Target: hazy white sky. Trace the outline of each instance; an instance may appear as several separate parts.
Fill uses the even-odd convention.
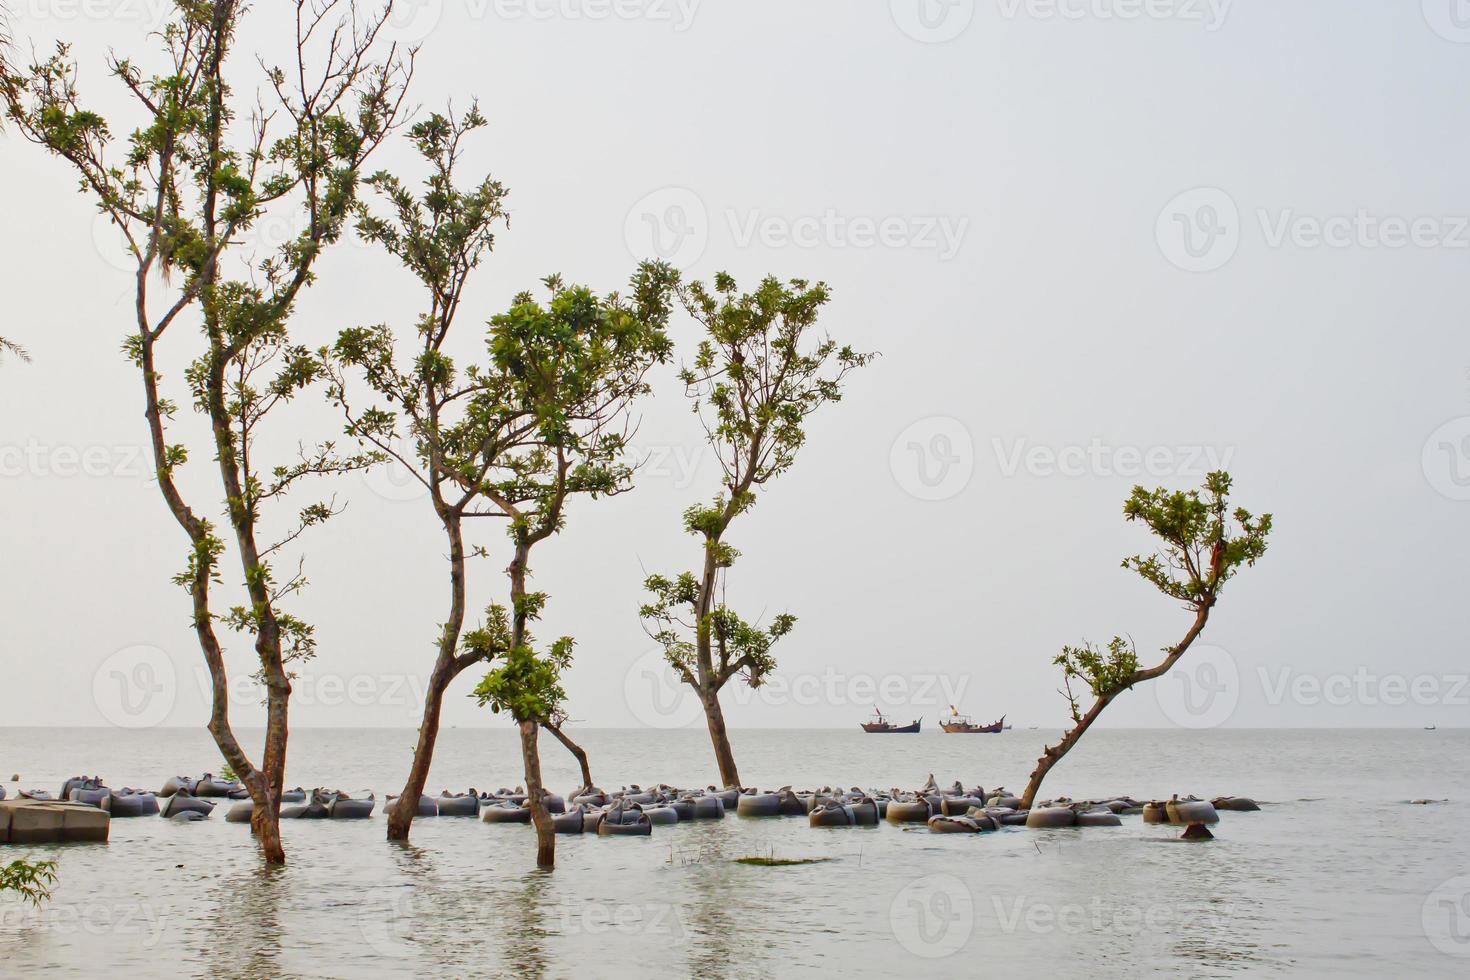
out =
[[[730,596],[747,614],[796,612],[800,625],[779,647],[783,681],[763,696],[727,689],[732,725],[850,726],[878,699],[904,720],[953,702],[987,721],[1006,712],[1019,727],[1065,720],[1051,658],[1062,644],[1129,632],[1146,656],[1182,635],[1188,615],[1119,568],[1119,558],[1149,544],[1119,513],[1133,483],[1191,486],[1214,464],[1236,474],[1238,503],[1278,518],[1269,556],[1227,589],[1194,664],[1109,711],[1111,725],[1452,725],[1470,723],[1464,566],[1470,519],[1469,155],[1470,5],[1447,0],[1389,3],[1366,0],[864,0],[448,0],[411,5],[393,30],[422,46],[414,101],[429,108],[478,96],[490,121],[469,159],[510,186],[513,220],[472,292],[458,349],[474,351],[482,322],[549,271],[610,290],[654,251],[704,277],[724,268],[749,283],[766,273],[826,280],[835,290],[824,324],[839,340],[884,353],[815,424],[799,463],[731,533],[742,552]],[[139,381],[117,348],[130,328],[129,281],[114,239],[63,167],[10,133],[0,136],[4,334],[30,348],[34,364],[0,364],[0,716],[6,724],[203,724],[207,709],[184,595],[168,584],[186,549],[148,478]],[[576,508],[565,533],[538,553],[535,583],[553,596],[542,633],[579,638],[570,687],[574,717],[593,725],[701,723],[648,669],[658,661],[636,618],[644,573],[692,567],[698,545],[679,530],[681,509],[716,492],[718,473],[670,370],[661,373],[637,441],[648,462],[635,494]],[[427,502],[385,472],[337,487],[348,513],[308,539],[310,590],[298,610],[318,626],[321,653],[297,683],[296,725],[413,725],[445,594],[443,551]],[[75,39],[85,88],[109,111],[123,106],[100,67],[105,50],[144,51],[162,0],[13,0],[13,28],[21,40]],[[418,294],[390,259],[352,243],[329,256],[296,324],[311,344],[355,323],[410,324]],[[282,5],[256,3],[241,46],[282,53]],[[328,411],[291,414],[272,439],[277,450],[340,430]],[[450,697],[447,724],[501,724],[464,697],[477,678],[466,674]],[[504,594],[499,553],[473,576],[475,608]],[[240,690],[237,717],[258,716],[250,690]],[[406,146],[394,144],[378,163],[407,164]],[[697,337],[682,319],[675,334],[686,354]],[[242,678],[252,658],[242,644],[230,658]]]

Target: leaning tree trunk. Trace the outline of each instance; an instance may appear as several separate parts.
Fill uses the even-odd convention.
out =
[[[389,812],[387,840],[407,841],[427,780],[439,732],[443,698],[447,684],[437,666],[426,691],[423,714],[411,766],[404,788]]]
[[[1048,773],[1072,749],[1110,703],[1119,695],[1139,683],[1160,677],[1173,667],[1200,634],[1207,623],[1214,597],[1209,597],[1201,602],[1197,609],[1195,622],[1180,643],[1171,649],[1163,662],[1152,668],[1136,671],[1122,684],[1113,690],[1097,698],[1093,706],[1056,746],[1047,746],[1031,776],[1021,802],[1020,809],[1027,810],[1031,808]]]
[[[720,773],[721,786],[725,788],[740,787],[740,779],[731,744],[728,735],[717,690],[705,690],[700,692],[709,731]]]
[[[594,786],[590,770],[588,755],[578,744],[565,734],[561,726],[548,722],[541,725],[548,731],[577,759],[580,767],[583,788],[590,790]]]
[[[441,503],[440,514],[450,543],[451,595],[450,614],[440,638],[438,655],[426,692],[422,718],[411,766],[403,791],[389,812],[387,840],[407,841],[430,770],[440,728],[443,700],[449,685],[473,661],[462,657],[456,661],[455,655],[465,616],[465,584],[463,539],[458,514],[443,508]]]

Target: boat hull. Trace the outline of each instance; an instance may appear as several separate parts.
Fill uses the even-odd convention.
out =
[[[883,723],[862,723],[861,728],[868,733],[885,733],[889,734],[912,733],[919,733],[922,721],[917,721],[907,726],[899,726]]]
[[[951,733],[992,734],[1001,732],[1005,729],[1004,716],[998,721],[989,725],[976,725],[972,723],[958,721],[954,722],[942,722],[941,726],[944,732]]]

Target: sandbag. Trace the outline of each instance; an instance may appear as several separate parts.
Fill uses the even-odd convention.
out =
[[[692,819],[722,819],[725,814],[725,805],[719,796],[710,795],[693,798],[690,802],[692,811]]]
[[[1038,807],[1031,810],[1024,825],[1029,828],[1055,828],[1076,826],[1077,820],[1077,813],[1069,807]]]
[[[506,802],[482,807],[480,811],[480,818],[482,822],[491,823],[511,823],[528,824],[531,820],[531,812],[529,808]]]
[[[894,824],[927,822],[930,816],[930,811],[928,802],[924,800],[902,801],[890,801],[886,809],[886,818],[888,822]]]
[[[156,815],[160,812],[156,795],[152,793],[133,791],[126,788],[112,794],[109,811],[114,818],[129,818]]]
[[[781,813],[781,798],[779,794],[773,793],[762,794],[740,795],[736,804],[736,812],[738,816],[757,817],[764,817],[777,816]]]
[[[159,814],[165,818],[171,818],[183,812],[197,812],[206,818],[210,815],[215,806],[213,802],[195,797],[182,790],[168,797]]]

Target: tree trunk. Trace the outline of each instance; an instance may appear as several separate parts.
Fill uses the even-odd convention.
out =
[[[727,732],[717,691],[700,692],[707,720],[708,728],[719,769],[722,788],[739,787],[741,784],[733,752]]]
[[[387,840],[405,841],[409,839],[412,822],[417,815],[419,803],[426,784],[439,732],[443,698],[448,682],[441,677],[441,671],[437,666],[426,691],[423,714],[411,767],[404,787],[395,804],[390,808],[387,831]]]
[[[539,725],[533,721],[520,721],[519,726],[527,784],[528,800],[537,837],[537,868],[552,869],[555,863],[555,836],[553,822],[545,804],[537,744]]]
[[[1030,809],[1047,774],[1070,751],[1106,708],[1117,696],[1141,682],[1154,679],[1168,672],[1201,633],[1206,624],[1214,600],[1211,596],[1197,609],[1195,622],[1180,643],[1172,649],[1161,664],[1145,670],[1136,670],[1124,684],[1097,699],[1092,707],[1056,746],[1047,746],[1031,776],[1021,802],[1021,809]]]
[[[281,866],[287,862],[282,841],[280,827],[279,805],[280,797],[268,791],[258,794],[253,788],[251,794],[254,804],[251,816],[251,829],[267,865]]]
[[[537,868],[553,869],[555,861],[555,837],[553,823],[545,805],[539,758],[538,739],[540,720],[517,720],[521,742],[528,797],[527,804],[530,808],[537,837]],[[511,582],[512,614],[511,649],[518,649],[527,643],[528,617],[524,609],[529,553],[533,541],[523,530],[517,535],[516,550],[508,570]]]
[[[407,841],[430,770],[439,732],[443,699],[449,685],[473,660],[455,657],[465,617],[465,598],[464,547],[459,513],[444,506],[436,484],[433,490],[436,506],[449,543],[451,599],[449,614],[440,636],[438,656],[428,687],[413,760],[405,786],[397,802],[389,812],[387,840]]]
[[[593,783],[587,753],[562,730],[561,726],[549,723],[544,723],[543,727],[552,733],[555,738],[577,759],[580,767],[583,787],[588,790],[593,787]]]

